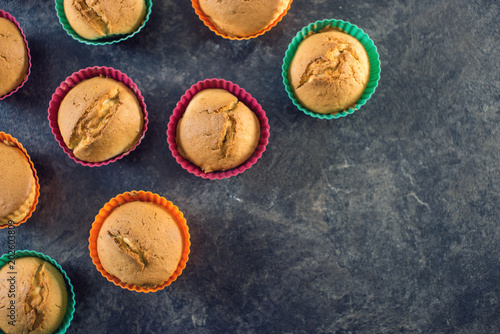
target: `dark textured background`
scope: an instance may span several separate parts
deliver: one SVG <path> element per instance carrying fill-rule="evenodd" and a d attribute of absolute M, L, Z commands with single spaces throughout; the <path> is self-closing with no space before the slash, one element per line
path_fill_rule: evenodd
<path fill-rule="evenodd" d="M 14 14 L 26 33 L 32 56 L 32 73 L 25 87 L 0 103 L 0 129 L 18 138 L 28 150 L 39 173 L 41 185 L 40 203 L 31 220 L 17 228 L 17 248 L 40 251 L 56 259 L 66 270 L 75 287 L 77 302 L 75 317 L 68 333 L 500 333 L 500 67 L 500 3 L 496 0 L 416 0 L 372 1 L 296 0 L 282 22 L 264 35 L 249 41 L 229 41 L 215 35 L 199 21 L 188 0 L 155 0 L 150 20 L 140 33 L 128 41 L 106 46 L 88 46 L 75 41 L 63 31 L 51 0 L 0 0 L 0 8 Z M 103 204 L 118 194 L 132 189 L 154 191 L 172 201 L 184 212 L 191 230 L 191 257 L 183 274 L 170 287 L 153 294 L 139 294 L 116 287 L 100 275 L 91 262 L 87 248 L 90 225 Z M 169 118 L 182 93 L 197 81 L 214 77 L 233 81 L 253 95 L 267 112 L 271 128 L 270 143 L 262 158 L 250 170 L 230 179 L 211 181 L 198 178 L 182 169 L 169 152 L 165 134 Z M 281 81 L 281 64 L 286 48 L 296 32 L 309 23 L 326 18 L 342 19 L 357 25 L 370 35 L 378 48 L 382 63 L 381 81 L 375 93 L 365 106 L 347 118 L 327 121 L 303 115 L 289 101 Z M 47 123 L 47 106 L 55 89 L 70 74 L 86 66 L 111 66 L 126 73 L 140 88 L 148 106 L 150 125 L 142 144 L 132 154 L 108 166 L 94 168 L 83 167 L 70 160 L 56 142 Z M 7 231 L 0 231 L 0 250 L 6 252 Z"/>

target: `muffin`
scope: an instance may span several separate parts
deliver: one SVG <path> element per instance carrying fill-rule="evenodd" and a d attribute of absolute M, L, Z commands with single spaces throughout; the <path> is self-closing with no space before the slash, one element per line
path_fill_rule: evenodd
<path fill-rule="evenodd" d="M 228 36 L 237 37 L 249 37 L 255 35 L 269 27 L 285 13 L 292 0 L 254 0 L 250 1 L 246 0 L 199 0 L 199 8 L 203 13 L 217 29 L 220 32 Z"/>
<path fill-rule="evenodd" d="M 121 282 L 142 287 L 154 287 L 165 283 L 176 271 L 182 258 L 185 246 L 183 232 L 177 220 L 165 207 L 153 202 L 131 201 L 114 208 L 105 219 L 99 231 L 97 239 L 97 255 L 104 270 L 108 273 L 118 278 Z"/>
<path fill-rule="evenodd" d="M 67 20 L 70 25 L 77 34 L 85 39 L 92 40 L 115 35 L 128 34 L 133 32 L 138 29 L 143 22 L 146 14 L 146 5 L 145 0 L 63 0 L 64 12 Z"/>
<path fill-rule="evenodd" d="M 6 334 L 15 333 L 35 333 L 42 334 L 55 332 L 61 324 L 65 316 L 68 302 L 68 292 L 63 276 L 52 264 L 37 257 L 20 257 L 15 260 L 15 267 L 14 271 L 9 263 L 0 268 L 0 290 L 10 292 L 0 294 L 0 327 Z"/>
<path fill-rule="evenodd" d="M 16 224 L 21 222 L 27 218 L 32 213 L 37 197 L 37 182 L 35 177 L 35 173 L 28 158 L 25 153 L 12 142 L 7 140 L 1 141 L 6 134 L 0 132 L 0 222 L 0 226 L 5 226 L 8 224 Z"/>
<path fill-rule="evenodd" d="M 85 162 L 101 162 L 112 158 L 130 150 L 140 141 L 143 132 L 144 120 L 144 115 L 137 98 L 131 90 L 122 83 L 112 78 L 97 76 L 80 82 L 65 95 L 60 104 L 57 116 L 57 123 L 63 140 L 67 147 L 72 150 L 75 157 Z"/>
<path fill-rule="evenodd" d="M 1 97 L 11 92 L 21 85 L 27 78 L 29 70 L 29 56 L 27 46 L 21 31 L 19 29 L 12 21 L 4 17 L 0 17 L 0 97 Z"/>
<path fill-rule="evenodd" d="M 260 138 L 260 123 L 255 113 L 251 110 L 234 95 L 223 89 L 216 89 L 210 88 L 198 92 L 189 103 L 182 117 L 177 124 L 176 139 L 178 151 L 183 157 L 199 167 L 205 172 L 223 171 L 237 167 L 246 161 L 256 149 Z"/>
<path fill-rule="evenodd" d="M 355 105 L 365 90 L 370 79 L 370 62 L 366 50 L 358 40 L 347 33 L 332 28 L 328 28 L 316 33 L 312 33 L 301 41 L 290 63 L 288 77 L 291 88 L 297 100 L 305 107 L 311 111 L 322 114 L 332 114 L 346 110 Z"/>

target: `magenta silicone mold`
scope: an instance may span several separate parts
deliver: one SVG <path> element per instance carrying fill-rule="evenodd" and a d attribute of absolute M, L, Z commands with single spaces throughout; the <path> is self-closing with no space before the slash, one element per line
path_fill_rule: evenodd
<path fill-rule="evenodd" d="M 269 123 L 265 113 L 261 106 L 251 95 L 234 83 L 221 79 L 206 79 L 191 86 L 180 99 L 175 108 L 168 124 L 167 135 L 167 141 L 173 156 L 180 165 L 189 172 L 199 177 L 213 180 L 227 178 L 237 175 L 248 169 L 257 162 L 264 152 L 269 141 L 270 131 Z M 257 148 L 251 157 L 241 165 L 235 168 L 226 171 L 205 173 L 198 167 L 180 155 L 177 149 L 176 138 L 176 130 L 178 121 L 183 115 L 187 106 L 193 97 L 200 91 L 209 88 L 218 88 L 227 90 L 235 96 L 255 113 L 259 120 L 261 128 L 261 136 Z"/>
<path fill-rule="evenodd" d="M 9 13 L 2 10 L 0 10 L 0 18 L 4 18 L 9 20 L 15 24 L 19 30 L 24 40 L 24 42 L 26 46 L 28 57 L 28 67 L 27 74 L 25 79 L 20 85 L 10 92 L 5 95 L 1 96 L 0 97 L 0 101 L 10 96 L 19 90 L 27 81 L 31 71 L 31 58 L 30 51 L 26 37 L 20 25 L 16 19 Z"/>
<path fill-rule="evenodd" d="M 100 67 L 99 66 L 86 68 L 74 73 L 63 81 L 52 96 L 49 106 L 48 113 L 49 124 L 56 139 L 59 145 L 70 158 L 81 165 L 92 167 L 96 167 L 109 164 L 124 157 L 134 150 L 141 142 L 145 135 L 147 129 L 148 119 L 148 115 L 144 99 L 136 84 L 125 74 L 115 69 L 108 67 Z M 101 76 L 111 78 L 121 82 L 125 85 L 135 94 L 144 115 L 144 123 L 142 135 L 134 147 L 128 151 L 105 161 L 95 163 L 83 161 L 75 157 L 71 149 L 68 148 L 63 139 L 58 126 L 58 112 L 61 102 L 72 87 L 82 81 L 97 76 Z"/>

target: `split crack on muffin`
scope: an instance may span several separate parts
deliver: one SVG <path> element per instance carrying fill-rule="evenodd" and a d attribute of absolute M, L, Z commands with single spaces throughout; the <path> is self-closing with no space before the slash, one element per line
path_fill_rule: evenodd
<path fill-rule="evenodd" d="M 331 114 L 343 111 L 353 107 L 362 95 L 369 81 L 370 73 L 370 65 L 369 58 L 363 45 L 355 37 L 337 29 L 325 28 L 318 32 L 309 34 L 300 42 L 289 65 L 288 76 L 295 97 L 302 106 L 316 113 Z"/>
<path fill-rule="evenodd" d="M 222 154 L 225 158 L 227 156 L 228 150 L 230 146 L 230 144 L 234 139 L 236 131 L 236 121 L 233 115 L 227 115 L 227 119 L 225 120 L 224 127 L 222 139 L 219 146 Z"/>
<path fill-rule="evenodd" d="M 353 57 L 359 64 L 359 57 L 349 44 L 338 43 L 340 42 L 330 38 L 328 40 L 334 43 L 333 48 L 323 56 L 310 61 L 301 77 L 300 83 L 297 88 L 301 87 L 305 84 L 317 78 L 334 79 L 342 80 L 342 74 L 346 73 L 347 69 L 350 69 L 352 77 L 355 81 L 359 83 L 359 80 L 355 74 L 356 73 L 352 63 L 348 58 Z"/>
<path fill-rule="evenodd" d="M 191 162 L 205 172 L 222 171 L 234 168 L 240 165 L 251 157 L 258 145 L 260 134 L 260 123 L 254 112 L 233 94 L 226 90 L 217 88 L 207 88 L 196 93 L 188 104 L 184 113 L 178 122 L 176 136 L 177 149 L 180 155 Z"/>
<path fill-rule="evenodd" d="M 43 322 L 45 317 L 45 313 L 43 311 L 46 302 L 48 298 L 49 290 L 47 282 L 47 276 L 44 272 L 44 265 L 42 262 L 38 267 L 34 275 L 33 276 L 32 281 L 29 287 L 29 290 L 26 296 L 26 301 L 24 305 L 25 309 L 25 313 L 28 315 L 29 323 L 29 327 L 30 331 L 34 331 L 40 328 Z"/>
<path fill-rule="evenodd" d="M 108 235 L 112 238 L 122 252 L 126 254 L 135 260 L 140 265 L 142 271 L 148 264 L 148 260 L 146 252 L 143 251 L 139 245 L 135 244 L 128 238 L 118 231 L 119 232 L 113 233 L 108 230 Z"/>
<path fill-rule="evenodd" d="M 115 114 L 121 104 L 120 99 L 120 93 L 119 89 L 115 88 L 104 94 L 93 101 L 81 116 L 73 130 L 68 147 L 73 150 L 77 150 L 86 146 L 93 142 L 102 132 L 108 123 Z"/>
<path fill-rule="evenodd" d="M 106 14 L 99 1 L 95 0 L 74 0 L 73 5 L 77 10 L 81 12 L 83 18 L 86 22 L 89 25 L 102 35 L 107 35 L 110 30 L 110 24 Z"/>
<path fill-rule="evenodd" d="M 7 316 L 7 305 L 12 305 L 12 299 L 9 301 L 0 296 L 0 332 L 11 333 L 55 333 L 61 324 L 67 311 L 68 299 L 68 293 L 66 284 L 61 272 L 49 262 L 36 256 L 22 256 L 16 258 L 16 277 L 15 282 L 16 286 L 15 300 L 17 313 L 15 327 L 12 327 Z M 0 290 L 4 289 L 13 282 L 6 281 L 7 274 L 11 274 L 9 265 L 5 265 L 0 270 L 0 274 L 3 278 L 0 282 Z"/>
<path fill-rule="evenodd" d="M 232 141 L 234 140 L 236 133 L 236 120 L 233 113 L 240 101 L 236 99 L 230 103 L 219 108 L 213 111 L 205 110 L 208 114 L 214 113 L 217 114 L 222 114 L 224 118 L 224 122 L 222 128 L 220 132 L 220 138 L 217 147 L 212 148 L 213 151 L 220 150 L 223 157 L 226 157 Z M 210 133 L 205 135 L 210 136 Z"/>

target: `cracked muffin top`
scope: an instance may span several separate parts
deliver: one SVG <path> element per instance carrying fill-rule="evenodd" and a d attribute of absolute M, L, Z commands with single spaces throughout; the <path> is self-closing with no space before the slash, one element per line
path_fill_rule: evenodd
<path fill-rule="evenodd" d="M 24 219 L 32 208 L 36 194 L 36 183 L 33 171 L 25 154 L 13 144 L 9 142 L 0 142 L 0 225 L 4 225 L 12 221 L 16 223 Z"/>
<path fill-rule="evenodd" d="M 144 0 L 64 0 L 64 11 L 68 22 L 78 35 L 86 39 L 93 40 L 114 35 L 124 34 L 128 34 L 134 31 L 141 25 L 146 13 L 146 5 Z"/>
<path fill-rule="evenodd" d="M 234 95 L 223 89 L 206 89 L 197 93 L 192 99 L 188 105 L 185 112 L 177 125 L 176 140 L 179 153 L 185 158 L 206 172 L 222 171 L 234 168 L 245 162 L 253 153 L 256 149 L 260 138 L 260 124 L 256 114 L 244 104 Z"/>
<path fill-rule="evenodd" d="M 61 102 L 58 113 L 58 126 L 64 141 L 66 145 L 79 160 L 90 162 L 102 162 L 132 149 L 138 142 L 142 134 L 144 119 L 144 115 L 137 99 L 133 92 L 122 83 L 111 78 L 101 77 L 94 77 L 80 82 L 70 90 Z"/>
<path fill-rule="evenodd" d="M 182 231 L 176 219 L 164 207 L 152 202 L 132 201 L 115 208 L 104 221 L 99 232 L 97 240 L 97 250 L 99 259 L 105 271 L 126 283 L 144 287 L 154 287 L 166 282 L 176 270 L 181 260 L 184 247 Z"/>
<path fill-rule="evenodd" d="M 254 35 L 265 29 L 273 23 L 285 11 L 291 0 L 199 0 L 200 7 L 203 12 L 217 28 L 221 32 L 229 36 L 242 37 L 246 37 Z"/>
<path fill-rule="evenodd" d="M 340 112 L 354 106 L 363 93 L 368 83 L 370 75 L 370 65 L 368 56 L 362 44 L 355 38 L 341 31 L 331 29 L 307 36 L 299 45 L 289 67 L 289 80 L 295 96 L 303 106 L 314 112 L 325 114 Z"/>
<path fill-rule="evenodd" d="M 63 276 L 53 265 L 37 257 L 22 257 L 15 259 L 14 270 L 10 268 L 11 262 L 9 262 L 0 269 L 0 315 L 0 327 L 6 334 L 15 333 L 43 334 L 55 332 L 60 325 L 66 313 L 68 298 L 67 288 Z M 11 305 L 15 305 L 15 321 L 14 325 L 8 323 L 12 321 L 10 309 Z"/>
<path fill-rule="evenodd" d="M 5 18 L 0 18 L 0 97 L 7 94 L 17 88 L 27 77 L 29 65 L 28 53 L 27 48 L 20 30 L 18 28 L 13 22 Z"/>

